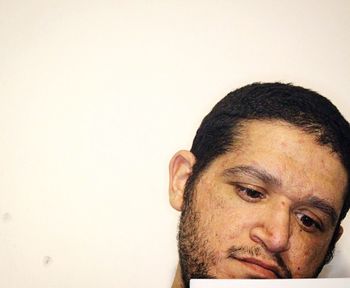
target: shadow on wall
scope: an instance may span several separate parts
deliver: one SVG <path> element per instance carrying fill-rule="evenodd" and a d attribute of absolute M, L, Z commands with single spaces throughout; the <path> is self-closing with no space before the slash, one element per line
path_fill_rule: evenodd
<path fill-rule="evenodd" d="M 338 250 L 336 250 L 335 253 L 335 257 L 337 258 L 337 262 L 336 266 L 334 265 L 332 260 L 328 265 L 326 265 L 319 276 L 321 278 L 334 278 L 343 277 L 349 273 L 350 262 L 345 255 Z"/>

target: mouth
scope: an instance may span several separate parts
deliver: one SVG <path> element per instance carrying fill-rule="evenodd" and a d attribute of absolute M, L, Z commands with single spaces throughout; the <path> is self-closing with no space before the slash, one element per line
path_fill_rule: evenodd
<path fill-rule="evenodd" d="M 271 264 L 255 258 L 234 258 L 237 260 L 254 272 L 253 274 L 259 275 L 258 276 L 258 278 L 265 278 L 269 279 L 284 278 L 280 275 L 279 270 L 277 265 Z"/>

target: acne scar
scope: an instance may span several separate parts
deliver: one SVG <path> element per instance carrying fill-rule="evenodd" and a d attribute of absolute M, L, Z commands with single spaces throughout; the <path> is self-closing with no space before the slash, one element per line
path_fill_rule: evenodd
<path fill-rule="evenodd" d="M 304 257 L 306 257 L 306 258 L 310 256 L 310 255 L 314 255 L 315 257 L 315 252 L 317 251 L 310 251 L 308 250 L 304 252 Z"/>
<path fill-rule="evenodd" d="M 219 198 L 218 198 L 216 203 L 216 207 L 220 209 L 224 209 L 225 207 L 225 200 L 221 197 Z"/>

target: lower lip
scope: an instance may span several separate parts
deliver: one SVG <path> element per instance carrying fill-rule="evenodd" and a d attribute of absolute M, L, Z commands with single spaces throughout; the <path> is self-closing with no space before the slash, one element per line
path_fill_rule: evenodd
<path fill-rule="evenodd" d="M 278 278 L 276 274 L 272 271 L 257 264 L 236 259 L 239 261 L 255 273 L 254 274 L 253 276 L 256 277 L 256 276 L 260 278 L 274 279 Z"/>

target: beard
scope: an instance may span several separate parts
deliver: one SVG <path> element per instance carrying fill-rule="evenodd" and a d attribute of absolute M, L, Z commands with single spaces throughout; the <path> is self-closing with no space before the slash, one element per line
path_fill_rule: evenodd
<path fill-rule="evenodd" d="M 204 236 L 199 230 L 199 213 L 193 211 L 192 207 L 188 207 L 188 209 L 185 209 L 181 215 L 179 227 L 178 240 L 178 245 L 182 280 L 185 288 L 189 288 L 190 279 L 208 279 L 215 278 L 209 274 L 209 268 L 216 264 L 214 251 L 211 251 L 208 246 L 208 242 Z"/>
<path fill-rule="evenodd" d="M 200 222 L 200 212 L 195 211 L 193 198 L 195 193 L 191 193 L 190 197 L 187 193 L 180 220 L 178 238 L 178 244 L 180 263 L 181 272 L 183 284 L 185 288 L 189 288 L 190 279 L 216 279 L 215 275 L 211 275 L 209 271 L 217 264 L 219 260 L 214 249 L 210 248 L 209 238 L 205 229 L 201 228 Z M 249 255 L 254 257 L 266 255 L 266 252 L 264 248 L 260 246 L 251 247 L 247 246 L 231 246 L 226 253 L 227 258 L 234 259 L 243 255 Z M 290 270 L 279 254 L 271 256 L 279 266 L 280 272 L 277 276 L 280 278 L 294 278 Z M 321 264 L 316 268 L 314 272 L 310 277 L 312 278 L 316 278 L 322 270 L 324 265 L 329 262 L 333 253 L 335 247 L 335 243 L 332 239 L 325 257 Z"/>

